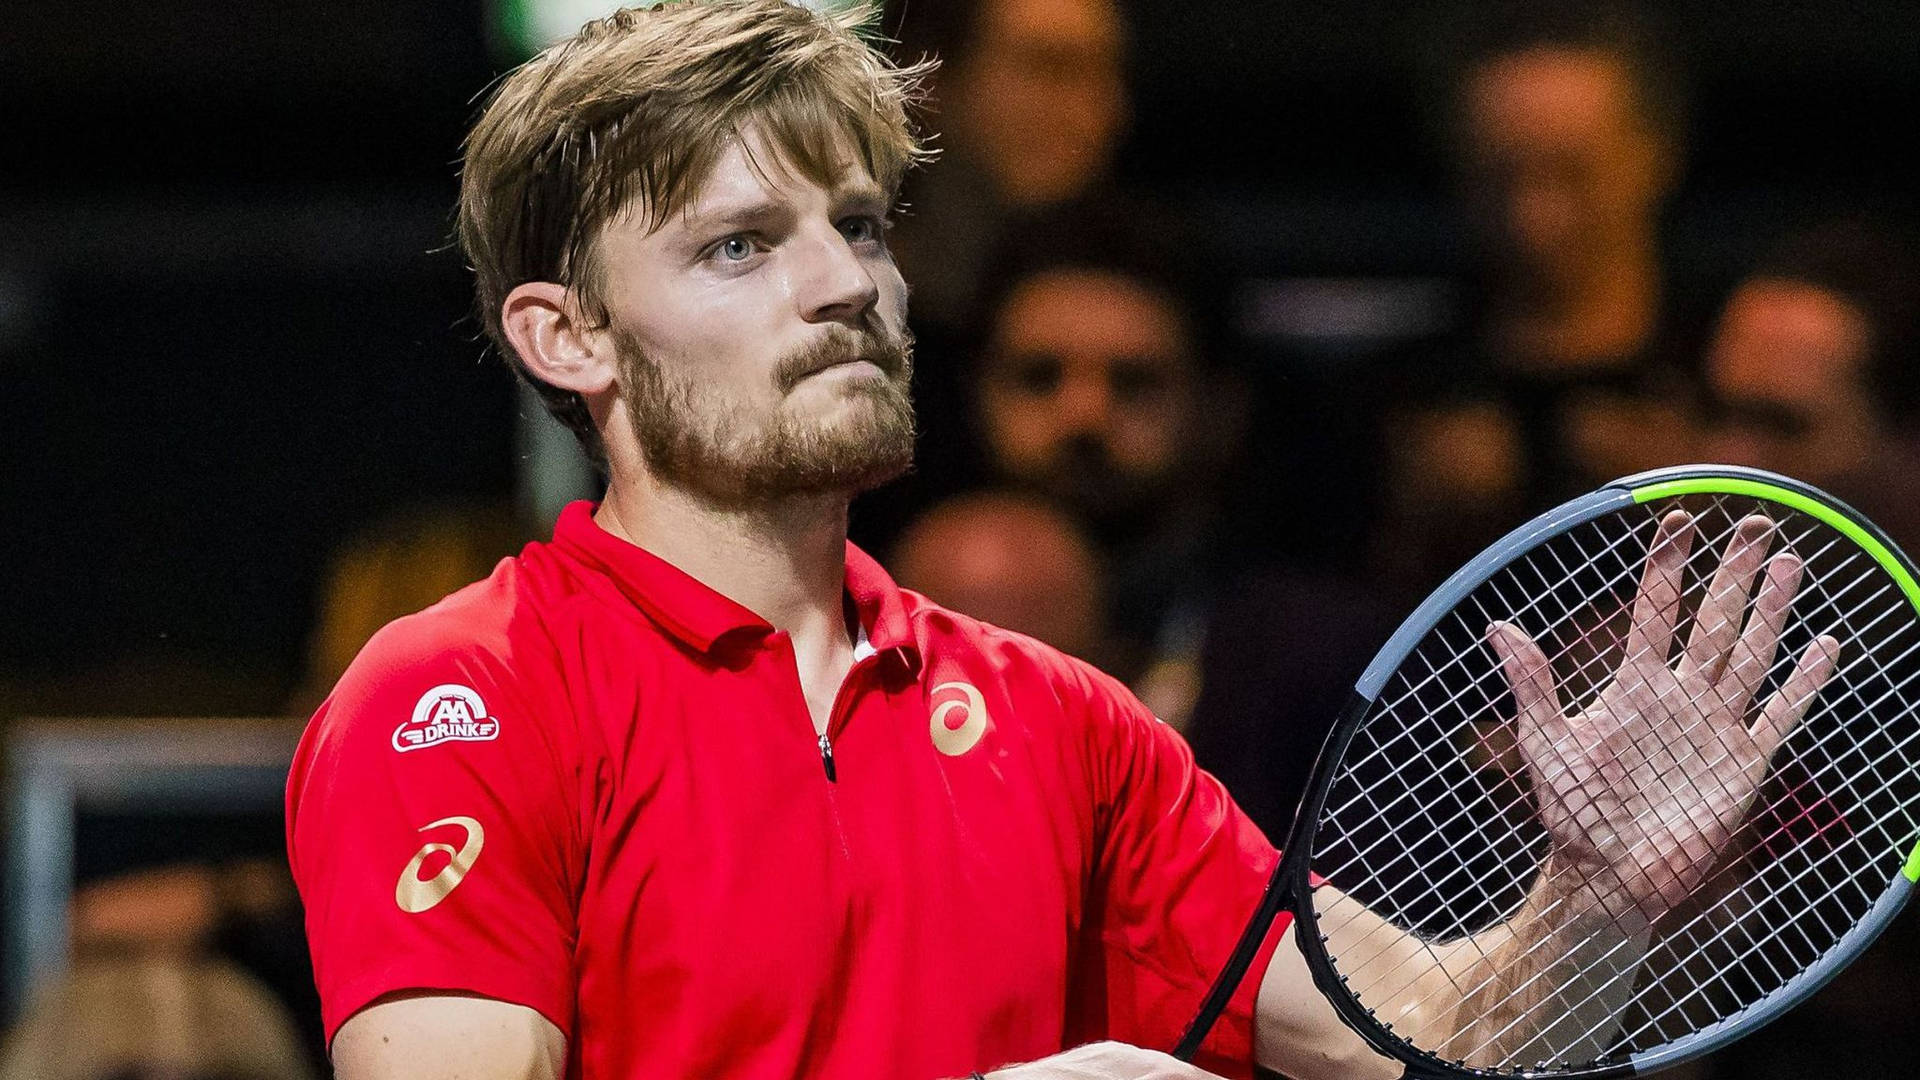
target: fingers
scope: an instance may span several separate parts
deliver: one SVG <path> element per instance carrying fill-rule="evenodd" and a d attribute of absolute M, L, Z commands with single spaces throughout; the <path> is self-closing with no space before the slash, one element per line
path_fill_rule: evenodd
<path fill-rule="evenodd" d="M 1487 638 L 1500 662 L 1501 670 L 1516 700 L 1518 718 L 1538 729 L 1545 728 L 1561 715 L 1551 667 L 1544 654 L 1530 636 L 1514 624 L 1502 621 L 1488 626 Z"/>
<path fill-rule="evenodd" d="M 1837 670 L 1840 647 L 1838 640 L 1830 635 L 1821 635 L 1801 655 L 1783 686 L 1766 703 L 1751 732 L 1761 763 L 1768 762 L 1779 745 L 1799 724 L 1819 691 Z"/>
<path fill-rule="evenodd" d="M 1800 559 L 1784 552 L 1767 562 L 1762 583 L 1751 615 L 1716 686 L 1726 707 L 1742 715 L 1762 684 L 1777 652 L 1779 638 L 1802 578 L 1804 567 Z"/>
<path fill-rule="evenodd" d="M 1666 664 L 1679 613 L 1686 562 L 1695 531 L 1692 517 L 1684 511 L 1675 510 L 1662 517 L 1651 543 L 1641 585 L 1633 608 L 1632 623 L 1626 638 L 1623 671 L 1641 664 Z"/>
<path fill-rule="evenodd" d="M 1043 1060 L 1024 1065 L 1008 1066 L 988 1074 L 990 1080 L 1069 1080 L 1102 1078 L 1106 1080 L 1221 1080 L 1217 1076 L 1165 1054 L 1114 1041 L 1105 1041 L 1083 1045 Z"/>
<path fill-rule="evenodd" d="M 1698 678 L 1707 685 L 1717 682 L 1739 635 L 1741 623 L 1753 585 L 1774 532 L 1774 523 L 1763 515 L 1752 515 L 1738 522 L 1690 630 L 1677 672 L 1682 679 Z"/>

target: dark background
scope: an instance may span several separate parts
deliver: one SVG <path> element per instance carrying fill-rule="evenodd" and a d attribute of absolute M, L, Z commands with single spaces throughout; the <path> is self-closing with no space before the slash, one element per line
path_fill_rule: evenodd
<path fill-rule="evenodd" d="M 31 698 L 98 669 L 185 655 L 245 688 L 209 697 L 240 712 L 270 708 L 296 677 L 322 560 L 343 536 L 404 501 L 507 496 L 511 488 L 513 395 L 498 362 L 483 359 L 459 258 L 445 246 L 460 137 L 489 81 L 506 65 L 481 4 L 80 2 L 11 6 L 0 22 L 0 155 L 0 602 L 0 678 Z M 1308 5 L 1196 0 L 1181 4 L 1134 4 L 1137 120 L 1122 161 L 1124 177 L 1206 210 L 1224 264 L 1244 275 L 1448 273 L 1461 258 L 1433 140 L 1423 126 L 1420 44 L 1450 11 L 1374 0 Z M 1692 91 L 1688 174 L 1668 234 L 1678 277 L 1708 291 L 1788 222 L 1833 206 L 1884 205 L 1900 212 L 1916 184 L 1912 119 L 1920 107 L 1920 6 L 1888 2 L 1839 6 L 1672 4 L 1664 12 Z"/>
<path fill-rule="evenodd" d="M 343 0 L 266 5 L 82 0 L 0 7 L 0 717 L 129 709 L 158 715 L 280 712 L 299 678 L 324 566 L 341 541 L 400 507 L 438 501 L 501 503 L 514 495 L 516 399 L 510 375 L 482 349 L 465 271 L 448 241 L 461 136 L 492 80 L 515 60 L 489 38 L 489 9 L 469 0 L 422 4 Z M 1193 210 L 1209 225 L 1210 257 L 1253 297 L 1263 282 L 1326 277 L 1433 282 L 1462 274 L 1468 254 L 1429 121 L 1423 52 L 1468 5 L 1352 0 L 1305 5 L 1253 0 L 1132 1 L 1135 124 L 1120 162 L 1122 179 Z M 1912 120 L 1920 111 L 1920 4 L 1889 1 L 1835 5 L 1673 3 L 1661 9 L 1690 94 L 1685 181 L 1668 217 L 1667 252 L 1677 293 L 1709 304 L 1770 241 L 1795 223 L 1861 207 L 1911 222 L 1920 181 Z M 133 821 L 95 815 L 80 822 L 80 876 L 219 849 L 278 850 L 277 821 L 197 822 L 198 846 L 166 848 Z M 1286 350 L 1250 348 L 1272 392 L 1313 384 Z M 1273 535 L 1275 546 L 1309 554 L 1339 545 L 1301 535 Z M 1312 471 L 1278 445 L 1254 452 L 1282 470 Z M 281 983 L 303 985 L 296 957 Z M 1310 530 L 1313 515 L 1274 515 Z"/>

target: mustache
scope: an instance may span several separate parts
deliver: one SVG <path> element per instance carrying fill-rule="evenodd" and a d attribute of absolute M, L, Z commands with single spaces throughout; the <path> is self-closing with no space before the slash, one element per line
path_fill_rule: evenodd
<path fill-rule="evenodd" d="M 784 395 L 809 375 L 834 365 L 865 360 L 872 363 L 891 379 L 899 380 L 910 374 L 913 335 L 904 329 L 896 336 L 870 330 L 856 330 L 836 325 L 825 337 L 782 358 L 776 366 L 774 378 L 779 391 Z"/>

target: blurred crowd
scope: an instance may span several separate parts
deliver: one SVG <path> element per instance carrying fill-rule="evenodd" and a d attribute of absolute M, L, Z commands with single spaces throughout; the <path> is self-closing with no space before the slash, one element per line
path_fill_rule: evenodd
<path fill-rule="evenodd" d="M 1886 209 L 1847 207 L 1821 220 L 1785 222 L 1764 255 L 1729 282 L 1676 281 L 1662 226 L 1687 164 L 1686 76 L 1644 14 L 1623 6 L 1526 5 L 1459 31 L 1420 87 L 1471 241 L 1441 324 L 1337 359 L 1290 365 L 1285 345 L 1250 342 L 1234 236 L 1214 234 L 1178 193 L 1122 186 L 1113 167 L 1132 114 L 1129 53 L 1139 47 L 1116 0 L 915 0 L 897 26 L 901 54 L 942 56 L 925 115 L 942 156 L 911 179 L 891 242 L 912 289 L 922 443 L 913 475 L 856 503 L 852 531 L 909 589 L 1090 659 L 1129 683 L 1276 839 L 1286 831 L 1320 740 L 1362 666 L 1414 601 L 1489 540 L 1560 500 L 1637 470 L 1700 460 L 1759 466 L 1812 482 L 1860 508 L 1909 551 L 1920 550 L 1920 444 L 1913 429 L 1920 294 L 1909 223 Z M 206 861 L 104 874 L 75 893 L 76 961 L 62 984 L 41 989 L 0 1052 L 0 1080 L 304 1076 L 314 1065 L 283 1005 L 223 955 L 221 927 L 248 925 L 297 934 L 292 895 L 274 869 Z M 428 504 L 374 525 L 332 558 L 303 678 L 281 710 L 304 716 L 375 628 L 476 578 L 543 528 L 506 506 Z M 1834 993 L 1695 1072 L 1706 1076 L 1891 1075 L 1897 1035 L 1916 1019 L 1892 987 L 1914 948 L 1909 932 L 1882 946 Z M 90 711 L 102 703 L 82 694 L 0 703 L 15 712 Z M 123 1040 L 110 1045 L 72 1034 L 110 1013 Z"/>

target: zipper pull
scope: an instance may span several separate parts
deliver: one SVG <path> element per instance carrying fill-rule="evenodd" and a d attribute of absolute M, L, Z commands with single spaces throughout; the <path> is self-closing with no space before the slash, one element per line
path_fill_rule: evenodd
<path fill-rule="evenodd" d="M 837 783 L 837 776 L 831 743 L 829 737 L 826 733 L 821 733 L 818 738 L 818 743 L 822 758 L 825 775 L 828 781 Z"/>

